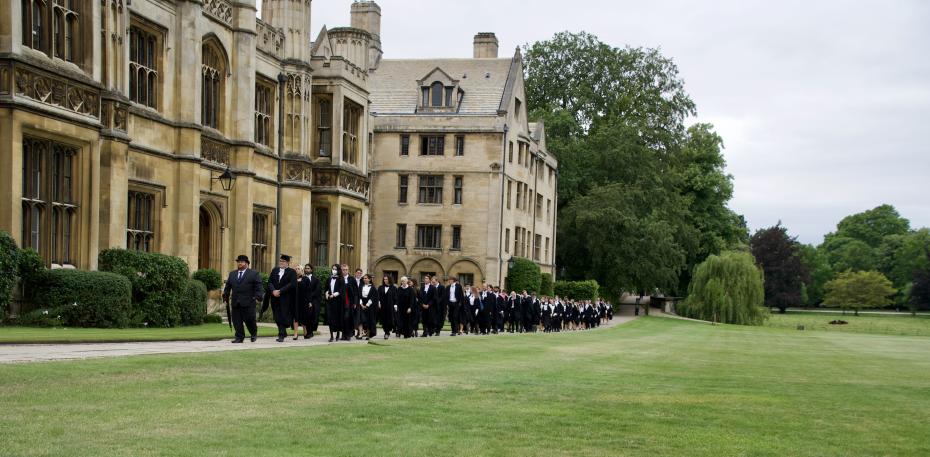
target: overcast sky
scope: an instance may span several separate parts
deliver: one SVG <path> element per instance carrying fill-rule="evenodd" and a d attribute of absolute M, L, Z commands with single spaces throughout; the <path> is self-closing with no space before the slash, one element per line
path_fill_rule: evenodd
<path fill-rule="evenodd" d="M 780 221 L 802 242 L 818 244 L 843 216 L 889 202 L 916 227 L 930 225 L 930 51 L 930 0 L 840 1 L 681 1 L 533 0 L 381 0 L 384 58 L 471 57 L 473 35 L 477 32 L 495 32 L 500 40 L 502 57 L 511 55 L 518 45 L 548 39 L 558 31 L 588 31 L 611 45 L 654 47 L 675 60 L 699 114 L 688 122 L 711 122 L 724 139 L 728 172 L 735 177 L 735 194 L 730 207 L 746 217 L 752 231 Z M 349 25 L 350 0 L 314 0 L 313 35 L 325 24 L 330 27 Z"/>

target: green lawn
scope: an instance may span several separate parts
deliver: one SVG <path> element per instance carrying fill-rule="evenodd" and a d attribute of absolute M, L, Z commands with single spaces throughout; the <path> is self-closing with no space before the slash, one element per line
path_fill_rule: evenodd
<path fill-rule="evenodd" d="M 907 315 L 862 315 L 856 316 L 850 312 L 843 316 L 841 312 L 833 313 L 819 313 L 789 312 L 785 314 L 773 313 L 767 321 L 765 326 L 796 330 L 798 325 L 803 325 L 806 331 L 814 330 L 820 331 L 848 332 L 893 335 L 924 336 L 930 337 L 930 316 L 924 315 L 911 316 Z M 833 320 L 844 320 L 849 324 L 838 325 L 828 324 Z"/>
<path fill-rule="evenodd" d="M 227 338 L 232 339 L 233 332 L 227 324 L 204 324 L 197 326 L 170 328 L 137 328 L 115 329 L 71 328 L 49 328 L 0 326 L 0 343 L 60 343 L 93 342 L 161 341 L 188 340 L 217 340 Z M 277 329 L 259 326 L 259 336 L 273 336 L 277 334 Z"/>
<path fill-rule="evenodd" d="M 716 456 L 927 456 L 930 451 L 930 338 L 712 325 L 648 316 L 614 328 L 585 332 L 397 341 L 375 344 L 151 356 L 0 366 L 0 445 L 3 455 L 340 456 L 516 455 L 521 456 Z"/>

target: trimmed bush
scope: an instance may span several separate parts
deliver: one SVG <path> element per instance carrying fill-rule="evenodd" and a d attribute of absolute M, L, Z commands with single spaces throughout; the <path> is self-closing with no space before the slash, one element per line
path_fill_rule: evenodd
<path fill-rule="evenodd" d="M 141 320 L 150 326 L 167 327 L 181 325 L 183 308 L 189 280 L 189 270 L 186 263 L 181 258 L 155 253 L 150 253 L 121 249 L 106 249 L 99 254 L 99 266 L 100 270 L 119 274 L 127 278 L 132 285 L 132 293 L 133 301 L 141 312 Z"/>
<path fill-rule="evenodd" d="M 599 294 L 599 285 L 595 279 L 582 281 L 556 281 L 554 284 L 554 295 L 564 298 L 576 300 L 594 300 L 598 298 Z"/>
<path fill-rule="evenodd" d="M 28 248 L 20 251 L 18 266 L 18 275 L 20 279 L 20 286 L 23 293 L 22 299 L 32 305 L 35 301 L 35 294 L 37 290 L 43 286 L 46 270 L 44 261 L 36 251 L 30 248 Z"/>
<path fill-rule="evenodd" d="M 194 280 L 202 282 L 208 291 L 219 290 L 223 285 L 221 273 L 214 269 L 208 268 L 206 269 L 201 269 L 194 272 L 191 277 Z"/>
<path fill-rule="evenodd" d="M 514 258 L 514 266 L 509 271 L 506 279 L 507 283 L 507 289 L 511 291 L 515 291 L 519 293 L 524 289 L 531 293 L 540 291 L 541 277 L 539 266 L 535 263 L 528 259 L 522 258 Z"/>
<path fill-rule="evenodd" d="M 191 279 L 188 283 L 181 310 L 181 321 L 182 325 L 201 325 L 207 310 L 207 305 L 208 291 L 204 283 L 195 279 Z"/>
<path fill-rule="evenodd" d="M 48 310 L 49 315 L 60 316 L 61 325 L 80 327 L 90 327 L 107 328 L 128 326 L 132 317 L 131 284 L 126 278 L 113 273 L 64 269 L 48 270 L 43 275 L 43 285 L 35 292 L 35 302 Z M 42 312 L 37 310 L 32 313 Z"/>
<path fill-rule="evenodd" d="M 18 271 L 20 252 L 13 238 L 6 231 L 0 231 L 0 318 L 4 317 L 8 311 L 12 296 L 13 287 L 14 287 Z"/>
<path fill-rule="evenodd" d="M 331 276 L 331 271 L 330 267 L 318 267 L 314 268 L 314 273 L 313 271 L 314 276 L 318 278 L 321 282 L 321 284 L 327 284 Z M 375 283 L 380 284 L 380 280 Z"/>
<path fill-rule="evenodd" d="M 220 324 L 224 321 L 222 321 L 222 316 L 218 314 L 208 314 L 203 317 L 203 323 L 206 324 Z"/>
<path fill-rule="evenodd" d="M 552 274 L 548 273 L 541 273 L 540 291 L 540 295 L 545 296 L 554 296 L 554 289 L 553 278 Z"/>

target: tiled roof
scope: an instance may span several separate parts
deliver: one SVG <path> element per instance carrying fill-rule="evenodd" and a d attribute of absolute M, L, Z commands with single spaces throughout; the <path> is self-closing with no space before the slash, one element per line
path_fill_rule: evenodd
<path fill-rule="evenodd" d="M 511 68 L 512 59 L 505 58 L 495 59 L 387 59 L 382 61 L 379 67 L 371 76 L 369 80 L 371 111 L 375 114 L 415 114 L 420 96 L 420 88 L 416 82 L 438 68 L 459 82 L 459 87 L 465 92 L 458 114 L 496 114 L 500 106 Z"/>

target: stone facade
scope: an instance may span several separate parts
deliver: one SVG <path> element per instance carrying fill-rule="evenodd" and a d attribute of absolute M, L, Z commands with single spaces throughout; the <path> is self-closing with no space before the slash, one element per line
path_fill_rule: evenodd
<path fill-rule="evenodd" d="M 0 0 L 0 229 L 10 232 L 21 246 L 34 246 L 51 266 L 95 269 L 98 251 L 112 247 L 128 247 L 180 256 L 193 268 L 230 269 L 236 254 L 247 253 L 258 269 L 268 271 L 274 263 L 277 246 L 300 262 L 367 264 L 369 204 L 369 112 L 368 75 L 380 59 L 380 8 L 371 1 L 352 4 L 352 23 L 360 28 L 323 29 L 312 43 L 310 39 L 311 0 L 264 0 L 260 21 L 254 0 L 189 2 L 180 0 Z M 218 178 L 227 169 L 236 176 L 231 190 L 225 190 Z"/>
<path fill-rule="evenodd" d="M 494 34 L 482 33 L 475 36 L 473 59 L 383 60 L 370 79 L 374 140 L 372 160 L 372 205 L 369 253 L 374 274 L 421 278 L 424 273 L 459 276 L 464 283 L 504 284 L 508 259 L 513 256 L 530 258 L 539 264 L 543 272 L 554 273 L 557 176 L 558 162 L 546 149 L 543 124 L 528 122 L 522 62 L 519 50 L 510 58 L 497 58 L 498 44 Z"/>
<path fill-rule="evenodd" d="M 311 42 L 311 0 L 265 0 L 258 20 L 255 0 L 190 2 L 179 0 L 0 0 L 0 98 L 0 229 L 10 232 L 21 246 L 36 248 L 51 267 L 96 268 L 98 252 L 115 246 L 181 256 L 192 268 L 230 269 L 237 254 L 247 253 L 258 270 L 269 271 L 279 251 L 318 266 L 339 262 L 395 275 L 454 274 L 469 282 L 503 283 L 508 258 L 519 255 L 537 261 L 545 272 L 554 272 L 557 162 L 546 150 L 544 127 L 527 120 L 521 55 L 500 59 L 495 34 L 477 34 L 473 59 L 382 60 L 381 9 L 375 2 L 352 2 L 350 27 L 322 28 Z M 228 171 L 236 177 L 229 190 L 219 178 Z M 406 199 L 400 199 L 402 175 L 406 181 Z"/>

